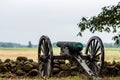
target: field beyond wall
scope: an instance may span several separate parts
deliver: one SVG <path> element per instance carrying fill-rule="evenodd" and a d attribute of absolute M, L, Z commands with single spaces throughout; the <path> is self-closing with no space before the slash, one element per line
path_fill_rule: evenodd
<path fill-rule="evenodd" d="M 10 59 L 14 60 L 19 56 L 24 56 L 28 58 L 32 59 L 37 62 L 38 58 L 37 60 L 37 55 L 38 49 L 36 48 L 0 48 L 0 59 L 4 60 L 9 58 Z M 120 48 L 105 48 L 105 61 L 112 62 L 113 60 L 118 61 L 120 61 Z M 60 52 L 59 48 L 54 48 L 53 50 L 54 54 L 59 54 Z M 81 51 L 84 53 L 85 50 Z"/>

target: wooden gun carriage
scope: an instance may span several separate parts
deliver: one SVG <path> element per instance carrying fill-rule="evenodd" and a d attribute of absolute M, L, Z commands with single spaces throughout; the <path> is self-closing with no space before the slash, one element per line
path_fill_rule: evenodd
<path fill-rule="evenodd" d="M 43 78 L 50 77 L 52 76 L 53 64 L 54 64 L 53 60 L 56 59 L 66 59 L 71 60 L 72 58 L 72 61 L 76 61 L 79 65 L 79 66 L 83 66 L 82 67 L 86 72 L 90 78 L 98 77 L 100 74 L 103 66 L 104 60 L 104 48 L 102 40 L 99 37 L 95 36 L 91 37 L 88 42 L 86 47 L 84 55 L 82 52 L 83 48 L 83 44 L 79 42 L 57 42 L 56 46 L 60 47 L 60 55 L 56 55 L 54 54 L 53 56 L 53 51 L 51 42 L 48 36 L 42 35 L 44 36 L 41 36 L 38 47 L 38 57 L 39 71 L 41 75 Z"/>

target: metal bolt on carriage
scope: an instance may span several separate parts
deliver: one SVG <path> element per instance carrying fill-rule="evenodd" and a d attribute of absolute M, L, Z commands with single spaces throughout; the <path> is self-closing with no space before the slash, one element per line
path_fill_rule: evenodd
<path fill-rule="evenodd" d="M 78 66 L 82 66 L 82 67 L 86 72 L 87 73 L 89 78 L 95 78 L 99 77 L 100 74 L 104 63 L 104 46 L 102 41 L 98 36 L 94 36 L 90 38 L 88 42 L 86 47 L 84 55 L 82 52 L 83 48 L 83 44 L 79 42 L 70 42 L 60 41 L 55 44 L 60 48 L 60 54 L 58 55 L 53 54 L 53 51 L 51 42 L 48 36 L 42 35 L 39 41 L 38 50 L 38 57 L 39 71 L 42 77 L 42 78 L 51 77 L 52 75 L 54 60 L 55 59 L 66 59 L 71 60 L 71 58 L 73 62 L 75 61 L 80 65 Z"/>

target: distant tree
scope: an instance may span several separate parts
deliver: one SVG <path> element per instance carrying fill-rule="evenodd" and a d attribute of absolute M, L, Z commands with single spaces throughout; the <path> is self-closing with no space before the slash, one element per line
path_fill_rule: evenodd
<path fill-rule="evenodd" d="M 28 43 L 28 47 L 27 45 L 28 48 L 32 48 L 32 44 L 30 40 Z"/>
<path fill-rule="evenodd" d="M 90 32 L 94 33 L 95 32 L 106 32 L 111 33 L 109 32 L 116 33 L 118 34 L 114 36 L 113 35 L 113 40 L 114 40 L 116 44 L 120 44 L 119 37 L 120 39 L 120 3 L 119 1 L 117 5 L 107 6 L 102 8 L 102 12 L 96 16 L 94 16 L 90 18 L 82 17 L 80 23 L 79 22 L 78 26 L 80 29 L 80 33 L 79 31 L 78 35 L 82 36 L 82 32 L 84 32 L 87 28 Z"/>
<path fill-rule="evenodd" d="M 120 47 L 120 36 L 117 41 L 115 43 L 116 46 Z"/>
<path fill-rule="evenodd" d="M 5 44 L 1 44 L 0 47 L 7 47 Z"/>

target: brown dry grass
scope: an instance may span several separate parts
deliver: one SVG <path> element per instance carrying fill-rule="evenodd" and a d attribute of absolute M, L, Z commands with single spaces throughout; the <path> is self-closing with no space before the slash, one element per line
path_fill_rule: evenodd
<path fill-rule="evenodd" d="M 28 59 L 32 59 L 37 62 L 38 60 L 38 55 L 37 57 L 38 53 L 38 49 L 36 48 L 0 48 L 0 60 L 1 58 L 4 62 L 5 59 L 10 59 L 14 60 L 19 56 L 24 56 L 28 58 Z M 60 52 L 59 48 L 54 48 L 53 50 L 55 54 L 58 54 Z"/>
<path fill-rule="evenodd" d="M 21 49 L 8 49 L 10 50 L 6 49 L 1 49 L 0 52 L 0 59 L 4 60 L 8 58 L 14 60 L 19 56 L 24 56 L 30 59 L 34 59 L 32 60 L 37 61 L 37 49 L 23 49 L 22 51 L 22 47 Z"/>
<path fill-rule="evenodd" d="M 11 59 L 15 60 L 18 56 L 24 56 L 28 58 L 33 59 L 35 61 L 37 61 L 37 48 L 0 48 L 0 59 L 4 60 L 8 58 Z M 108 61 L 112 62 L 113 60 L 118 61 L 120 61 L 120 49 L 118 48 L 105 48 L 105 60 Z M 53 51 L 54 54 L 59 54 L 60 53 L 60 49 L 58 48 L 54 48 Z M 86 50 L 83 50 L 83 54 L 84 52 Z"/>

